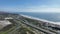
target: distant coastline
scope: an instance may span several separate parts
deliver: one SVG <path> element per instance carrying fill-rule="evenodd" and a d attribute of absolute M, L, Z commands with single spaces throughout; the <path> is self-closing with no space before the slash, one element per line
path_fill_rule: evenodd
<path fill-rule="evenodd" d="M 55 22 L 47 20 L 34 17 L 26 15 L 20 14 L 21 16 L 26 17 L 28 18 L 37 20 L 45 22 L 54 24 L 59 25 L 60 25 L 60 22 Z"/>

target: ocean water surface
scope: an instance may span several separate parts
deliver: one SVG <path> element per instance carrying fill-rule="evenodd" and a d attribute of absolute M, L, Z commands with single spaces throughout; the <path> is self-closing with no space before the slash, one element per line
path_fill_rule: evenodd
<path fill-rule="evenodd" d="M 60 13 L 46 13 L 34 12 L 19 12 L 19 14 L 27 15 L 30 16 L 42 19 L 55 22 L 60 22 Z"/>

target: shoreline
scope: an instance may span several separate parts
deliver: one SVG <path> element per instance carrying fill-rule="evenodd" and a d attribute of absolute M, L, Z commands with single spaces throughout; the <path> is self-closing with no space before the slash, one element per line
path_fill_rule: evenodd
<path fill-rule="evenodd" d="M 53 24 L 60 25 L 60 22 L 55 22 L 42 19 L 30 16 L 26 15 L 20 14 L 21 16 L 32 19 L 41 21 Z"/>

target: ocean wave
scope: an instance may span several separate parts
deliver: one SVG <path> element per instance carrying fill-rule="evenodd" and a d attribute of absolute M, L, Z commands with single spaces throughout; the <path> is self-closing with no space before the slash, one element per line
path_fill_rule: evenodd
<path fill-rule="evenodd" d="M 55 24 L 60 25 L 60 22 L 55 22 L 42 19 L 30 16 L 26 15 L 20 14 L 21 16 L 26 17 L 31 19 L 38 20 L 43 22 Z"/>

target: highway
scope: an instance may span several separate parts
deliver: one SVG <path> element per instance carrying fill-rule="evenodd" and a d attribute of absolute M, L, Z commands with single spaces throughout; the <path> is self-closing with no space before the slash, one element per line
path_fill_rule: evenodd
<path fill-rule="evenodd" d="M 40 28 L 35 25 L 29 23 L 25 20 L 19 20 L 22 21 L 23 24 L 27 24 L 26 25 L 36 29 L 43 32 L 43 33 L 50 34 L 57 34 L 55 32 L 51 32 L 51 31 Z"/>
<path fill-rule="evenodd" d="M 37 26 L 30 23 L 26 20 L 24 19 L 14 19 L 14 20 L 16 23 L 16 28 L 13 28 L 15 29 L 11 31 L 10 34 L 15 32 L 16 30 L 20 28 L 20 27 L 21 23 L 24 24 L 35 29 L 40 31 L 46 34 L 57 34 L 55 31 L 51 30 L 47 29 L 49 28 L 46 29 L 38 27 Z M 21 22 L 17 22 L 20 21 L 22 22 L 20 23 Z"/>
<path fill-rule="evenodd" d="M 18 20 L 12 20 L 16 23 L 15 27 L 16 26 L 10 33 L 9 31 L 9 34 L 16 33 L 16 29 L 17 30 L 21 27 L 20 24 L 21 26 L 20 22 L 16 21 Z"/>

